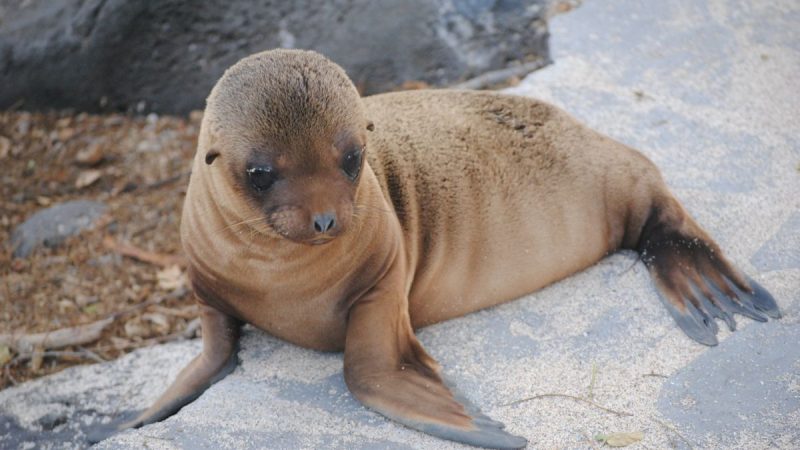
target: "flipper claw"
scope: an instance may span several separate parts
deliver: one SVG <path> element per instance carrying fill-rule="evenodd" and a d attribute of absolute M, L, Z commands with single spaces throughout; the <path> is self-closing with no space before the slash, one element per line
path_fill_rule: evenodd
<path fill-rule="evenodd" d="M 761 322 L 765 322 L 769 319 L 765 315 L 755 309 L 749 296 L 739 289 L 736 285 L 726 278 L 724 280 L 726 284 L 734 294 L 734 297 L 724 293 L 718 285 L 709 282 L 709 285 L 714 292 L 714 298 L 727 306 L 735 312 Z"/>
<path fill-rule="evenodd" d="M 702 344 L 710 346 L 714 346 L 718 344 L 716 336 L 717 327 L 713 319 L 709 318 L 692 305 L 693 304 L 681 296 L 679 301 L 683 303 L 683 310 L 679 309 L 675 302 L 669 299 L 663 289 L 659 291 L 659 296 L 663 303 L 678 325 L 689 337 Z"/>
<path fill-rule="evenodd" d="M 782 314 L 773 296 L 762 286 L 750 277 L 745 277 L 752 290 L 752 294 L 747 294 L 751 296 L 755 308 L 764 313 L 771 318 L 778 319 L 782 317 Z"/>
<path fill-rule="evenodd" d="M 733 317 L 733 312 L 716 303 L 698 291 L 695 291 L 701 302 L 702 308 L 706 310 L 714 319 L 722 319 L 727 325 L 730 332 L 735 331 L 736 327 L 736 323 Z"/>

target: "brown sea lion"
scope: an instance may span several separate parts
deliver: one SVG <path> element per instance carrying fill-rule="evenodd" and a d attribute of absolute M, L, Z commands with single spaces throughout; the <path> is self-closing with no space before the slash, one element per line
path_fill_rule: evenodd
<path fill-rule="evenodd" d="M 386 94 L 362 99 L 342 69 L 314 52 L 278 50 L 247 57 L 228 70 L 210 93 L 183 213 L 181 236 L 190 263 L 189 276 L 202 312 L 203 350 L 153 406 L 123 427 L 144 425 L 170 416 L 235 366 L 240 324 L 246 322 L 297 345 L 319 350 L 344 351 L 344 376 L 349 389 L 365 405 L 405 425 L 443 438 L 484 447 L 517 448 L 527 444 L 460 398 L 443 382 L 441 369 L 415 338 L 414 329 L 517 298 L 586 268 L 617 249 L 636 249 L 652 275 L 668 310 L 688 336 L 706 345 L 716 345 L 717 317 L 734 329 L 734 312 L 762 321 L 781 315 L 771 295 L 732 266 L 711 238 L 695 223 L 668 190 L 655 166 L 639 152 L 589 129 L 558 108 L 540 101 L 488 92 L 432 90 Z"/>

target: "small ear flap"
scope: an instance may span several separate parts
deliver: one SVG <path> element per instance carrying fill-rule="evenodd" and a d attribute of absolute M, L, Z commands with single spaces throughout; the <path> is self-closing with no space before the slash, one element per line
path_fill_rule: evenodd
<path fill-rule="evenodd" d="M 208 165 L 212 164 L 213 161 L 219 156 L 219 152 L 215 150 L 212 149 L 207 152 L 205 156 L 205 163 Z"/>
<path fill-rule="evenodd" d="M 373 122 L 368 120 L 366 128 L 369 131 L 374 131 L 374 129 L 375 127 Z"/>

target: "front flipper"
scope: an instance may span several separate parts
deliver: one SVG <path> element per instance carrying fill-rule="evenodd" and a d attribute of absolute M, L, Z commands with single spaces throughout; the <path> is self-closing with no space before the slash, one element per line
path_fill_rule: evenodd
<path fill-rule="evenodd" d="M 409 320 L 407 302 L 403 295 L 402 284 L 377 287 L 353 305 L 349 313 L 345 352 L 344 371 L 346 383 L 353 394 L 364 404 L 389 418 L 409 427 L 437 437 L 476 446 L 491 448 L 523 448 L 528 444 L 526 440 L 503 431 L 503 424 L 489 418 L 467 402 L 462 403 L 443 382 L 438 364 L 425 351 L 414 335 Z"/>
<path fill-rule="evenodd" d="M 737 313 L 761 322 L 766 322 L 768 317 L 777 319 L 782 315 L 773 297 L 760 285 L 734 268 L 726 259 L 717 245 L 686 215 L 683 221 L 677 221 L 666 212 L 655 210 L 643 228 L 639 251 L 654 280 L 662 301 L 681 329 L 691 338 L 710 347 L 718 343 L 716 336 L 718 329 L 715 319 L 722 319 L 732 332 L 737 326 L 732 314 Z"/>
<path fill-rule="evenodd" d="M 119 419 L 111 423 L 97 427 L 90 432 L 87 440 L 91 443 L 97 443 L 125 429 L 136 428 L 163 420 L 179 411 L 182 407 L 196 399 L 210 386 L 223 378 L 235 368 L 237 363 L 237 353 L 240 323 L 233 318 L 199 301 L 202 331 L 203 351 L 184 368 L 172 384 L 153 405 L 132 420 Z"/>

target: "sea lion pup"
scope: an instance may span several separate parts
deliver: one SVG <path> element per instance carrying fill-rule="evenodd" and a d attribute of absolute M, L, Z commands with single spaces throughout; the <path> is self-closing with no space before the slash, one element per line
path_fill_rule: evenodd
<path fill-rule="evenodd" d="M 717 317 L 734 329 L 734 312 L 762 321 L 781 316 L 774 300 L 762 287 L 735 269 L 716 245 L 669 192 L 655 166 L 639 152 L 583 126 L 562 110 L 540 101 L 489 92 L 433 90 L 385 94 L 362 99 L 342 69 L 319 54 L 305 51 L 275 50 L 248 56 L 229 69 L 214 87 L 208 99 L 183 212 L 181 235 L 188 259 L 190 281 L 202 312 L 203 350 L 155 404 L 126 426 L 140 426 L 168 417 L 230 371 L 235 364 L 240 323 L 246 322 L 292 343 L 317 350 L 344 351 L 344 378 L 352 394 L 367 406 L 407 426 L 446 439 L 483 447 L 518 448 L 527 444 L 457 396 L 442 380 L 441 369 L 415 338 L 414 329 L 514 299 L 588 267 L 616 249 L 636 249 L 652 275 L 667 309 L 687 335 L 706 345 L 716 345 Z"/>

